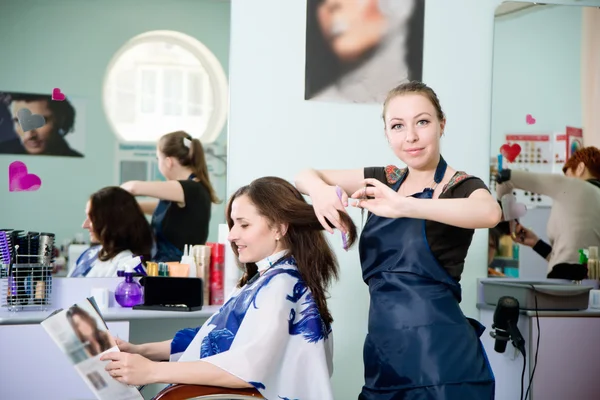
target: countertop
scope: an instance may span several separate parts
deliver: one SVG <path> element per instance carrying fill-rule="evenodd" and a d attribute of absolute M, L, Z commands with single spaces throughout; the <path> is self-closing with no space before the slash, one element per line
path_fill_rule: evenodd
<path fill-rule="evenodd" d="M 526 315 L 530 317 L 537 317 L 535 316 L 544 317 L 589 317 L 596 318 L 600 317 L 600 309 L 589 309 L 585 310 L 581 310 L 551 311 L 545 311 L 525 310 L 520 310 L 520 315 Z M 486 303 L 478 303 L 477 308 L 481 310 L 487 310 L 494 311 L 497 307 Z"/>
<path fill-rule="evenodd" d="M 220 306 L 206 306 L 202 310 L 189 312 L 179 311 L 134 310 L 130 308 L 112 307 L 102 311 L 102 315 L 106 322 L 117 321 L 122 321 L 150 319 L 164 319 L 185 318 L 202 320 L 209 317 L 219 310 Z M 38 324 L 49 316 L 56 308 L 52 307 L 45 311 L 10 311 L 7 309 L 0 309 L 0 325 L 17 325 Z"/>

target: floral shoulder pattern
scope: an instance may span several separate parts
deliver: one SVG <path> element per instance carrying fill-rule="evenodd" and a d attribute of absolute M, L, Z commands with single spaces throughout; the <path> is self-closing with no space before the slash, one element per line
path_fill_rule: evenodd
<path fill-rule="evenodd" d="M 385 166 L 385 172 L 387 183 L 390 185 L 392 185 L 403 179 L 407 172 L 407 168 L 400 168 L 396 166 L 392 165 Z M 468 179 L 475 177 L 470 175 L 463 171 L 457 171 L 447 184 L 444 187 L 442 193 L 449 189 Z"/>
<path fill-rule="evenodd" d="M 407 172 L 407 168 L 399 168 L 393 165 L 389 165 L 385 167 L 385 171 L 386 179 L 388 184 L 392 185 L 396 183 L 404 177 L 404 176 Z"/>
<path fill-rule="evenodd" d="M 463 171 L 457 171 L 447 184 L 444 187 L 442 192 L 444 192 L 462 182 L 470 178 L 472 178 L 475 176 L 470 175 Z"/>

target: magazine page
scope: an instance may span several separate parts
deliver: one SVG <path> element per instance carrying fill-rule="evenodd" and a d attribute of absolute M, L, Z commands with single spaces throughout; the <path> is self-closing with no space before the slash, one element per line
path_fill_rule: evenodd
<path fill-rule="evenodd" d="M 54 313 L 41 323 L 43 327 L 69 359 L 98 400 L 144 400 L 138 389 L 120 382 L 111 377 L 105 369 L 107 361 L 99 361 L 103 353 L 119 350 L 96 306 L 94 300 L 91 298 L 65 309 Z"/>

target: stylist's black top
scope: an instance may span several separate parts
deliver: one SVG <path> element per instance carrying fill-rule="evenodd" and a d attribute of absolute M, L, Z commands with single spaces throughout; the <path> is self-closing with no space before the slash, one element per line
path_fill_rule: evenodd
<path fill-rule="evenodd" d="M 157 252 L 153 258 L 156 262 L 180 261 L 185 245 L 204 245 L 208 237 L 212 203 L 209 191 L 204 184 L 193 180 L 193 175 L 187 180 L 178 181 L 183 189 L 185 206 L 181 207 L 175 202 L 161 200 L 158 205 L 153 215 L 151 224 L 156 237 Z"/>
<path fill-rule="evenodd" d="M 464 268 L 464 261 L 467 255 L 469 247 L 471 243 L 474 230 L 457 227 L 433 221 L 427 220 L 425 223 L 427 241 L 433 254 L 439 262 L 456 281 L 460 281 L 460 277 Z M 451 179 L 444 189 L 439 198 L 466 198 L 477 189 L 484 189 L 489 190 L 483 181 L 476 177 L 468 175 L 462 172 L 457 172 Z M 364 178 L 374 178 L 390 186 L 394 186 L 388 182 L 385 167 L 368 167 L 364 169 Z"/>

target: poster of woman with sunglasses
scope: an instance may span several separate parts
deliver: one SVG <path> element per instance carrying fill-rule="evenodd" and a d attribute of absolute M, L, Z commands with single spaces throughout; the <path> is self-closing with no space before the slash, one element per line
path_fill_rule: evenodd
<path fill-rule="evenodd" d="M 83 157 L 84 143 L 84 138 L 83 104 L 63 97 L 59 100 L 54 100 L 50 94 L 40 94 L 9 92 L 0 92 L 0 154 L 37 155 L 72 157 Z"/>

